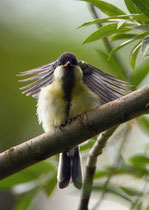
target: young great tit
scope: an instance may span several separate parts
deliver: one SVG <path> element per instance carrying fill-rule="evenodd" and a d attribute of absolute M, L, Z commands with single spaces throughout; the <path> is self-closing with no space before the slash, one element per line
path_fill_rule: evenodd
<path fill-rule="evenodd" d="M 74 118 L 81 114 L 97 107 L 110 101 L 114 100 L 123 95 L 123 92 L 127 92 L 127 82 L 122 81 L 108 74 L 103 72 L 95 67 L 83 61 L 78 61 L 75 55 L 69 52 L 65 52 L 55 61 L 48 64 L 35 69 L 20 73 L 19 77 L 20 76 L 25 76 L 36 75 L 26 79 L 20 80 L 20 82 L 26 82 L 36 80 L 38 80 L 20 89 L 27 89 L 21 93 L 34 97 L 38 99 L 37 108 L 37 112 L 39 123 L 41 123 L 45 132 L 47 132 L 55 128 L 65 124 Z M 61 154 L 60 154 L 57 179 L 59 188 L 64 188 L 68 185 L 71 179 L 76 188 L 80 189 L 82 184 L 81 159 L 78 146 Z"/>

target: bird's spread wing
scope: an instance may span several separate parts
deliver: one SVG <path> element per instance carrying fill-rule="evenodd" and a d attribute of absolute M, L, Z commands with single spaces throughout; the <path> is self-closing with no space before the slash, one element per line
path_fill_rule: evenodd
<path fill-rule="evenodd" d="M 101 100 L 101 104 L 104 104 L 108 102 L 116 99 L 120 97 L 129 92 L 128 90 L 128 86 L 129 86 L 127 82 L 120 80 L 116 78 L 115 77 L 103 72 L 95 67 L 91 65 L 86 63 L 83 61 L 79 61 L 79 65 L 81 68 L 83 72 L 83 80 L 86 85 L 94 92 L 99 96 Z"/>
<path fill-rule="evenodd" d="M 33 96 L 34 98 L 38 98 L 38 94 L 39 94 L 41 88 L 46 86 L 50 84 L 51 84 L 54 70 L 55 70 L 57 66 L 58 66 L 57 61 L 55 61 L 48 64 L 35 69 L 30 70 L 23 72 L 16 76 L 31 76 L 31 77 L 21 80 L 18 81 L 21 82 L 29 82 L 35 80 L 37 81 L 35 81 L 30 84 L 20 88 L 21 90 L 25 90 L 21 93 L 23 94 L 26 94 L 28 96 Z"/>

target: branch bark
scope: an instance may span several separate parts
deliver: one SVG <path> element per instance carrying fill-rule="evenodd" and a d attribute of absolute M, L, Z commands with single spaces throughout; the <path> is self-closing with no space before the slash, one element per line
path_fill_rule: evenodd
<path fill-rule="evenodd" d="M 132 93 L 104 105 L 79 116 L 71 123 L 65 126 L 64 130 L 56 129 L 51 132 L 45 133 L 19 145 L 15 146 L 0 154 L 0 179 L 2 179 L 38 162 L 57 154 L 68 150 L 103 131 L 139 116 L 139 115 L 149 113 L 149 86 L 146 86 Z"/>

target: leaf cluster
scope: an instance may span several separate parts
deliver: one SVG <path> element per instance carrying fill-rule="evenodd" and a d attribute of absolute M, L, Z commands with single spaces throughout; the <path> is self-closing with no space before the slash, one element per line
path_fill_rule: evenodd
<path fill-rule="evenodd" d="M 108 16 L 109 17 L 96 19 L 95 20 L 87 22 L 81 25 L 80 27 L 88 26 L 98 24 L 104 24 L 99 29 L 94 32 L 88 37 L 86 39 L 83 43 L 84 44 L 108 37 L 111 42 L 119 40 L 127 40 L 122 42 L 119 46 L 115 47 L 110 53 L 107 59 L 111 59 L 112 55 L 117 51 L 123 47 L 135 41 L 135 45 L 132 49 L 129 57 L 132 68 L 135 68 L 137 56 L 139 52 L 140 51 L 141 51 L 142 57 L 148 56 L 149 42 L 149 1 L 147 0 L 125 0 L 125 4 L 130 14 L 127 14 L 122 10 L 112 4 L 106 2 L 101 0 L 82 0 L 84 1 L 92 4 L 97 7 L 97 8 Z"/>

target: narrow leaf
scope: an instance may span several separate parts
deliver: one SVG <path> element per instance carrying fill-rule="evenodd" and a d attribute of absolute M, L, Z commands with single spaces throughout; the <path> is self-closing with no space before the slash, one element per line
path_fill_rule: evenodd
<path fill-rule="evenodd" d="M 129 12 L 133 14 L 136 13 L 142 13 L 136 6 L 132 1 L 133 0 L 124 0 L 126 6 Z"/>
<path fill-rule="evenodd" d="M 117 23 L 111 23 L 113 24 L 109 24 L 104 26 L 100 28 L 89 36 L 83 43 L 83 44 L 87 43 L 92 42 L 105 37 L 113 34 L 118 32 L 119 31 L 126 31 L 130 29 L 121 29 L 117 30 Z"/>
<path fill-rule="evenodd" d="M 131 0 L 137 7 L 140 11 L 142 11 L 145 15 L 149 17 L 149 1 L 147 0 Z"/>
<path fill-rule="evenodd" d="M 129 159 L 130 163 L 135 166 L 135 165 L 138 166 L 143 166 L 149 164 L 149 157 L 148 156 L 143 154 L 138 154 L 140 155 L 135 155 Z"/>
<path fill-rule="evenodd" d="M 128 20 L 121 20 L 118 22 L 117 29 L 120 29 L 121 27 L 121 26 L 125 25 L 123 24 L 128 22 Z"/>
<path fill-rule="evenodd" d="M 146 33 L 142 33 L 144 34 L 141 34 L 137 36 L 135 36 L 135 37 L 124 42 L 117 47 L 115 48 L 110 52 L 108 60 L 110 60 L 111 56 L 118 50 L 130 43 L 136 40 L 141 39 L 146 35 Z"/>
<path fill-rule="evenodd" d="M 141 47 L 143 58 L 145 56 L 149 48 L 149 35 L 147 35 L 143 40 L 142 45 L 142 49 Z"/>
<path fill-rule="evenodd" d="M 128 20 L 132 21 L 133 19 L 136 20 L 145 18 L 145 17 L 144 15 L 134 14 L 130 14 L 128 15 L 124 15 L 112 16 L 105 18 L 96 19 L 92 21 L 89 21 L 85 23 L 78 27 L 79 28 L 86 26 L 88 26 L 94 24 L 103 23 L 110 22 L 114 22 L 121 19 Z"/>
<path fill-rule="evenodd" d="M 120 189 L 122 190 L 127 194 L 131 196 L 141 196 L 142 194 L 142 192 L 137 190 L 137 189 L 132 188 L 128 187 L 125 187 L 121 186 Z"/>
<path fill-rule="evenodd" d="M 126 13 L 120 9 L 112 4 L 99 0 L 82 0 L 85 1 L 94 5 L 104 13 L 109 16 L 110 16 L 114 15 L 112 16 L 119 15 L 123 15 Z"/>
<path fill-rule="evenodd" d="M 138 45 L 135 45 L 130 54 L 129 59 L 131 65 L 134 70 L 135 68 L 137 56 L 141 47 L 142 41 L 138 43 L 136 44 Z"/>
<path fill-rule="evenodd" d="M 119 34 L 115 34 L 110 37 L 110 41 L 113 42 L 111 41 L 115 41 L 123 39 L 129 39 L 134 37 L 138 35 L 139 34 L 125 33 L 117 33 Z"/>
<path fill-rule="evenodd" d="M 100 184 L 93 186 L 93 190 L 99 191 L 103 191 L 114 194 L 128 201 L 132 202 L 130 198 L 128 197 L 130 196 L 126 196 L 128 195 L 123 192 L 123 191 L 116 187 L 112 185 L 107 186 L 106 188 L 102 185 L 98 185 Z"/>

